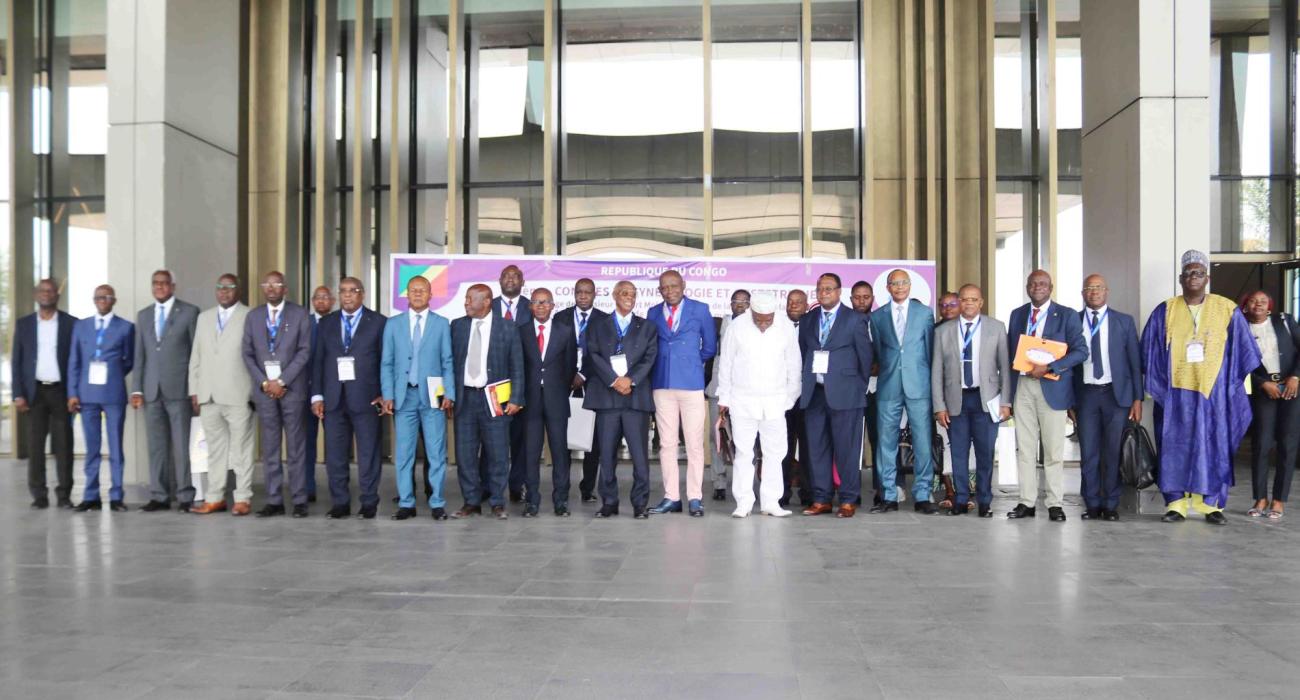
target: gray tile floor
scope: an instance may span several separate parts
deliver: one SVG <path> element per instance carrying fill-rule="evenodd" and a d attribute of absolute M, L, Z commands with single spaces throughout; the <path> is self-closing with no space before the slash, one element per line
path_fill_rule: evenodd
<path fill-rule="evenodd" d="M 0 696 L 53 698 L 474 697 L 506 698 L 667 697 L 1027 697 L 1300 697 L 1300 537 L 1291 521 L 1253 522 L 1238 514 L 1248 505 L 1248 474 L 1239 474 L 1230 527 L 1214 528 L 1196 520 L 1166 526 L 1151 516 L 1129 516 L 1118 524 L 1081 522 L 1075 505 L 1066 524 L 1007 521 L 1000 516 L 1013 502 L 1002 497 L 995 520 L 913 515 L 732 520 L 716 505 L 702 521 L 680 515 L 595 521 L 590 506 L 578 506 L 574 518 L 464 522 L 390 521 L 387 499 L 378 520 L 326 521 L 322 502 L 308 520 L 95 513 L 29 512 L 22 464 L 0 460 Z"/>

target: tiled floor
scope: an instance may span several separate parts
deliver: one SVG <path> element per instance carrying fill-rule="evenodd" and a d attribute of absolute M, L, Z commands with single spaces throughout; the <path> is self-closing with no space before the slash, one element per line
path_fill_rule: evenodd
<path fill-rule="evenodd" d="M 29 512 L 23 464 L 0 460 L 0 697 L 78 698 L 447 697 L 505 698 L 1086 697 L 1300 697 L 1300 538 L 1293 523 L 1247 521 L 1248 476 L 1242 472 L 1229 527 L 1216 529 L 1198 520 L 1167 526 L 1152 516 L 1129 516 L 1120 523 L 1086 523 L 1071 506 L 1067 523 L 1005 521 L 1010 499 L 999 499 L 997 519 L 922 517 L 906 511 L 886 516 L 733 520 L 717 505 L 701 520 L 680 515 L 595 521 L 591 506 L 577 506 L 574 517 L 446 522 L 388 520 L 391 479 L 385 481 L 381 520 L 326 521 L 322 502 L 307 520 L 98 513 Z"/>

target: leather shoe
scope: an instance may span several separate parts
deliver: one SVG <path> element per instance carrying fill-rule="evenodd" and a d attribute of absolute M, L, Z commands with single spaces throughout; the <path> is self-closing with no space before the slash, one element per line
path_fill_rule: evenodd
<path fill-rule="evenodd" d="M 431 518 L 437 521 L 446 521 L 449 517 L 446 512 L 445 508 L 440 507 L 438 508 L 433 508 L 431 512 Z"/>
<path fill-rule="evenodd" d="M 98 511 L 102 510 L 102 502 L 97 500 L 95 501 L 83 501 L 75 506 L 73 510 L 78 513 L 85 512 L 92 510 Z"/>
<path fill-rule="evenodd" d="M 619 514 L 619 505 L 603 505 L 595 515 L 596 518 L 608 518 L 616 516 Z"/>
<path fill-rule="evenodd" d="M 496 517 L 497 520 L 505 520 L 509 517 L 504 506 L 493 506 L 491 510 L 492 514 Z"/>
<path fill-rule="evenodd" d="M 1062 507 L 1049 507 L 1048 512 L 1050 521 L 1055 522 L 1065 522 L 1067 519 Z"/>
<path fill-rule="evenodd" d="M 481 515 L 482 513 L 482 509 L 480 505 L 473 505 L 465 504 L 461 509 L 453 513 L 451 517 L 453 518 L 460 519 Z"/>
<path fill-rule="evenodd" d="M 1161 521 L 1167 523 L 1173 523 L 1185 520 L 1185 516 L 1178 512 L 1173 510 L 1168 511 L 1162 516 Z"/>
<path fill-rule="evenodd" d="M 1109 522 L 1115 522 L 1119 520 L 1119 516 L 1117 511 L 1113 510 L 1102 510 L 1102 520 Z"/>
<path fill-rule="evenodd" d="M 57 501 L 57 507 L 61 509 L 70 509 L 74 507 L 69 497 L 59 497 Z"/>
<path fill-rule="evenodd" d="M 1080 516 L 1081 520 L 1089 521 L 1092 520 L 1100 520 L 1102 517 L 1102 511 L 1099 509 L 1087 509 Z"/>
<path fill-rule="evenodd" d="M 123 501 L 119 500 L 110 501 L 110 512 L 127 512 L 128 510 Z"/>
<path fill-rule="evenodd" d="M 292 509 L 292 517 L 297 518 L 306 518 L 309 514 L 308 505 L 304 503 L 305 504 L 295 504 Z"/>
<path fill-rule="evenodd" d="M 155 500 L 151 500 L 139 508 L 138 510 L 142 512 L 154 512 L 166 510 L 169 510 L 170 507 L 168 503 Z"/>
<path fill-rule="evenodd" d="M 1017 504 L 1013 510 L 1007 513 L 1007 517 L 1010 519 L 1033 518 L 1036 514 L 1036 508 L 1025 506 L 1022 504 Z"/>
<path fill-rule="evenodd" d="M 413 518 L 417 515 L 415 508 L 411 507 L 399 507 L 395 513 L 389 518 L 399 521 Z"/>
<path fill-rule="evenodd" d="M 938 507 L 931 501 L 926 500 L 924 501 L 919 501 L 914 503 L 914 511 L 926 515 L 935 515 L 939 513 Z"/>
<path fill-rule="evenodd" d="M 521 517 L 528 518 L 533 518 L 537 517 L 539 509 L 538 506 L 530 505 L 525 506 Z"/>
<path fill-rule="evenodd" d="M 555 516 L 560 517 L 570 517 L 570 512 L 566 504 L 561 504 L 554 507 L 554 512 Z"/>
<path fill-rule="evenodd" d="M 368 505 L 360 507 L 359 514 L 363 519 L 374 519 L 377 514 L 377 505 Z"/>
<path fill-rule="evenodd" d="M 966 514 L 967 508 L 965 504 L 955 504 L 945 512 L 950 516 L 958 516 Z"/>
<path fill-rule="evenodd" d="M 523 501 L 523 492 L 515 490 L 510 490 L 509 495 L 509 499 L 511 503 L 519 503 Z"/>
<path fill-rule="evenodd" d="M 806 516 L 813 516 L 831 513 L 833 509 L 830 503 L 824 503 L 815 502 L 801 512 Z"/>
<path fill-rule="evenodd" d="M 187 513 L 191 512 L 194 507 L 193 502 L 178 502 L 177 507 L 177 513 Z"/>
<path fill-rule="evenodd" d="M 582 493 L 581 496 L 581 503 L 594 503 L 598 501 L 595 495 L 591 493 Z"/>
<path fill-rule="evenodd" d="M 37 510 L 46 509 L 50 506 L 48 499 L 49 498 L 35 499 L 30 505 L 30 509 Z"/>
<path fill-rule="evenodd" d="M 665 498 L 658 504 L 648 510 L 654 514 L 661 514 L 677 512 L 682 512 L 682 505 L 680 500 L 675 501 Z"/>
<path fill-rule="evenodd" d="M 400 496 L 396 496 L 392 497 L 391 502 L 394 504 L 399 504 L 400 502 Z"/>
<path fill-rule="evenodd" d="M 715 488 L 713 494 L 712 499 L 715 501 L 726 501 L 726 490 L 723 488 Z"/>
<path fill-rule="evenodd" d="M 869 513 L 878 514 L 898 511 L 898 501 L 882 501 L 875 504 L 869 509 Z"/>
<path fill-rule="evenodd" d="M 838 518 L 852 518 L 856 511 L 857 505 L 853 503 L 841 503 L 835 515 Z"/>
<path fill-rule="evenodd" d="M 267 504 L 256 513 L 256 517 L 261 518 L 276 516 L 281 516 L 285 515 L 285 508 L 283 504 Z"/>
<path fill-rule="evenodd" d="M 985 505 L 980 505 L 978 511 L 978 517 L 983 518 L 992 518 L 991 506 Z"/>
<path fill-rule="evenodd" d="M 308 495 L 307 502 L 310 503 L 308 504 L 317 502 L 317 497 L 315 493 L 312 493 Z"/>
<path fill-rule="evenodd" d="M 206 502 L 193 508 L 191 512 L 195 514 L 209 514 L 219 512 L 223 512 L 227 509 L 224 500 L 219 502 Z"/>
<path fill-rule="evenodd" d="M 1205 515 L 1206 522 L 1210 524 L 1222 526 L 1227 524 L 1227 520 L 1222 511 L 1215 511 Z"/>
<path fill-rule="evenodd" d="M 691 499 L 689 502 L 689 515 L 692 517 L 701 517 L 704 515 L 704 511 L 701 500 L 697 499 Z"/>
<path fill-rule="evenodd" d="M 649 512 L 647 508 L 643 507 L 634 507 L 633 518 L 643 520 L 649 519 Z"/>
<path fill-rule="evenodd" d="M 334 506 L 326 514 L 327 519 L 344 519 L 350 517 L 350 508 L 347 506 Z"/>
<path fill-rule="evenodd" d="M 251 511 L 251 502 L 236 502 L 231 510 L 232 516 L 247 516 Z"/>

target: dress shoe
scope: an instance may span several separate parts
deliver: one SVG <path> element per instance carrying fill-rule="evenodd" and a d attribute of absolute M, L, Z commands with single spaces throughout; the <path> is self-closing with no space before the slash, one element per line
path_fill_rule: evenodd
<path fill-rule="evenodd" d="M 206 502 L 198 506 L 193 508 L 191 512 L 198 514 L 207 514 L 226 511 L 226 505 L 224 500 L 217 502 Z"/>
<path fill-rule="evenodd" d="M 538 506 L 530 505 L 525 506 L 521 517 L 528 518 L 533 518 L 537 517 L 539 509 Z"/>
<path fill-rule="evenodd" d="M 114 500 L 110 502 L 110 512 L 127 512 L 128 510 L 127 506 L 120 500 Z"/>
<path fill-rule="evenodd" d="M 554 511 L 555 517 L 570 517 L 570 512 L 566 504 L 555 505 Z"/>
<path fill-rule="evenodd" d="M 449 516 L 447 514 L 445 508 L 440 507 L 436 508 L 433 508 L 431 512 L 431 518 L 437 521 L 442 521 L 447 520 Z"/>
<path fill-rule="evenodd" d="M 49 502 L 48 498 L 35 499 L 30 505 L 30 509 L 37 510 L 47 509 L 49 506 Z"/>
<path fill-rule="evenodd" d="M 619 509 L 618 505 L 603 505 L 595 515 L 596 518 L 608 518 L 616 516 L 619 514 Z"/>
<path fill-rule="evenodd" d="M 308 505 L 304 503 L 302 504 L 295 504 L 292 509 L 292 517 L 297 518 L 306 518 L 309 514 Z"/>
<path fill-rule="evenodd" d="M 74 507 L 69 497 L 59 497 L 57 501 L 57 507 L 61 509 L 70 509 Z"/>
<path fill-rule="evenodd" d="M 1035 517 L 1036 511 L 1035 507 L 1029 507 L 1022 504 L 1017 504 L 1013 510 L 1007 513 L 1007 518 L 1012 519 L 1031 518 Z"/>
<path fill-rule="evenodd" d="M 713 494 L 712 499 L 715 501 L 726 501 L 726 490 L 723 488 L 715 488 Z"/>
<path fill-rule="evenodd" d="M 1050 521 L 1055 522 L 1065 522 L 1067 519 L 1062 507 L 1049 507 L 1048 512 Z"/>
<path fill-rule="evenodd" d="M 773 517 L 782 518 L 788 517 L 792 515 L 792 511 L 791 511 L 779 506 L 774 508 L 762 508 L 760 511 L 761 514 Z"/>
<path fill-rule="evenodd" d="M 400 502 L 400 496 L 396 496 L 392 497 L 391 502 L 394 504 L 399 504 Z"/>
<path fill-rule="evenodd" d="M 581 496 L 581 503 L 594 503 L 598 501 L 595 495 L 591 493 L 582 493 Z"/>
<path fill-rule="evenodd" d="M 813 516 L 831 513 L 833 509 L 831 504 L 814 502 L 807 508 L 802 511 L 802 514 L 806 516 Z"/>
<path fill-rule="evenodd" d="M 523 492 L 518 490 L 509 490 L 509 499 L 511 503 L 519 503 L 523 501 Z"/>
<path fill-rule="evenodd" d="M 1173 510 L 1169 510 L 1162 516 L 1161 521 L 1167 523 L 1173 523 L 1185 520 L 1185 516 L 1178 512 Z"/>
<path fill-rule="evenodd" d="M 482 509 L 480 505 L 473 505 L 465 504 L 461 509 L 453 513 L 451 517 L 458 519 L 467 518 L 480 515 L 482 514 Z"/>
<path fill-rule="evenodd" d="M 930 500 L 914 502 L 914 511 L 926 515 L 935 515 L 939 513 L 938 507 Z"/>
<path fill-rule="evenodd" d="M 643 506 L 644 507 L 634 507 L 633 519 L 645 520 L 649 519 L 650 512 L 647 508 Z"/>
<path fill-rule="evenodd" d="M 178 502 L 177 507 L 177 513 L 190 513 L 194 507 L 193 502 Z"/>
<path fill-rule="evenodd" d="M 1206 513 L 1205 518 L 1206 522 L 1210 524 L 1222 526 L 1227 524 L 1227 520 L 1222 511 L 1214 511 L 1216 512 Z"/>
<path fill-rule="evenodd" d="M 283 504 L 267 504 L 256 513 L 256 517 L 261 518 L 276 516 L 281 516 L 285 515 L 286 511 Z"/>
<path fill-rule="evenodd" d="M 853 503 L 841 503 L 836 513 L 836 518 L 852 518 L 856 511 L 857 505 Z"/>
<path fill-rule="evenodd" d="M 168 503 L 155 500 L 150 500 L 150 501 L 138 509 L 142 512 L 154 512 L 167 510 L 171 509 Z"/>
<path fill-rule="evenodd" d="M 992 518 L 991 506 L 985 505 L 980 505 L 978 511 L 978 517 L 983 518 Z"/>
<path fill-rule="evenodd" d="M 359 514 L 363 519 L 374 519 L 377 514 L 377 505 L 368 505 L 360 507 Z"/>
<path fill-rule="evenodd" d="M 882 501 L 875 504 L 869 509 L 869 513 L 875 514 L 879 514 L 898 511 L 899 506 L 897 501 Z"/>
<path fill-rule="evenodd" d="M 680 500 L 675 501 L 665 498 L 658 504 L 648 510 L 654 514 L 661 514 L 677 512 L 682 512 L 683 508 Z"/>
<path fill-rule="evenodd" d="M 730 514 L 732 518 L 740 519 L 747 518 L 750 514 L 750 510 L 738 507 Z"/>
<path fill-rule="evenodd" d="M 1089 521 L 1092 520 L 1100 520 L 1102 517 L 1102 511 L 1099 509 L 1086 509 L 1080 516 L 1081 520 Z"/>
<path fill-rule="evenodd" d="M 697 499 L 691 499 L 689 502 L 689 515 L 692 517 L 701 517 L 704 515 L 704 511 L 701 500 Z M 679 508 L 680 510 L 680 503 Z"/>
<path fill-rule="evenodd" d="M 315 493 L 312 493 L 308 495 L 307 502 L 309 503 L 313 503 L 317 502 L 317 497 Z"/>
<path fill-rule="evenodd" d="M 242 502 L 236 502 L 231 510 L 232 516 L 247 516 L 251 511 L 251 503 L 246 501 Z"/>
<path fill-rule="evenodd" d="M 497 520 L 504 520 L 508 519 L 508 514 L 504 506 L 493 506 L 491 509 L 492 514 L 494 515 Z"/>
<path fill-rule="evenodd" d="M 334 506 L 326 514 L 327 519 L 344 519 L 350 517 L 350 508 L 347 506 Z"/>
<path fill-rule="evenodd" d="M 945 512 L 950 516 L 957 516 L 964 515 L 967 511 L 966 505 L 962 504 L 955 504 Z"/>
<path fill-rule="evenodd" d="M 74 512 L 79 512 L 77 513 L 86 512 L 92 510 L 98 511 L 102 510 L 102 502 L 97 500 L 95 501 L 84 501 L 78 504 L 73 508 Z"/>
<path fill-rule="evenodd" d="M 790 499 L 784 497 L 778 500 L 778 505 L 783 508 L 789 507 L 790 503 Z"/>
<path fill-rule="evenodd" d="M 411 507 L 399 507 L 395 513 L 390 518 L 397 521 L 409 519 L 416 517 L 417 514 L 415 508 Z"/>
<path fill-rule="evenodd" d="M 1119 520 L 1119 516 L 1117 511 L 1113 510 L 1102 510 L 1102 520 L 1109 522 L 1115 522 Z"/>

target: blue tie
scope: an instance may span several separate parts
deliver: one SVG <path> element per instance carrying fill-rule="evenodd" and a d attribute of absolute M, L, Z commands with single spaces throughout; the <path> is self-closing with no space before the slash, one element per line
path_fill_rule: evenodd
<path fill-rule="evenodd" d="M 166 307 L 159 304 L 156 322 L 156 339 L 161 340 L 164 332 L 166 317 Z"/>
<path fill-rule="evenodd" d="M 345 353 L 349 351 L 353 336 L 355 318 L 355 314 L 344 314 L 344 336 L 343 340 Z"/>
<path fill-rule="evenodd" d="M 419 379 L 418 366 L 420 342 L 422 339 L 422 315 L 417 315 L 415 328 L 411 338 L 411 345 L 412 349 L 407 379 L 409 385 L 418 385 Z"/>
<path fill-rule="evenodd" d="M 827 314 L 824 310 L 823 312 L 820 327 L 819 342 L 820 346 L 824 346 L 833 325 L 834 317 L 834 313 Z"/>
<path fill-rule="evenodd" d="M 1092 333 L 1090 345 L 1092 372 L 1094 379 L 1098 380 L 1102 379 L 1104 373 L 1098 311 L 1092 311 L 1091 329 Z"/>
<path fill-rule="evenodd" d="M 963 334 L 963 351 L 962 355 L 964 388 L 974 388 L 975 384 L 973 373 L 973 341 L 970 337 L 972 332 L 972 322 L 967 321 L 965 330 Z"/>

